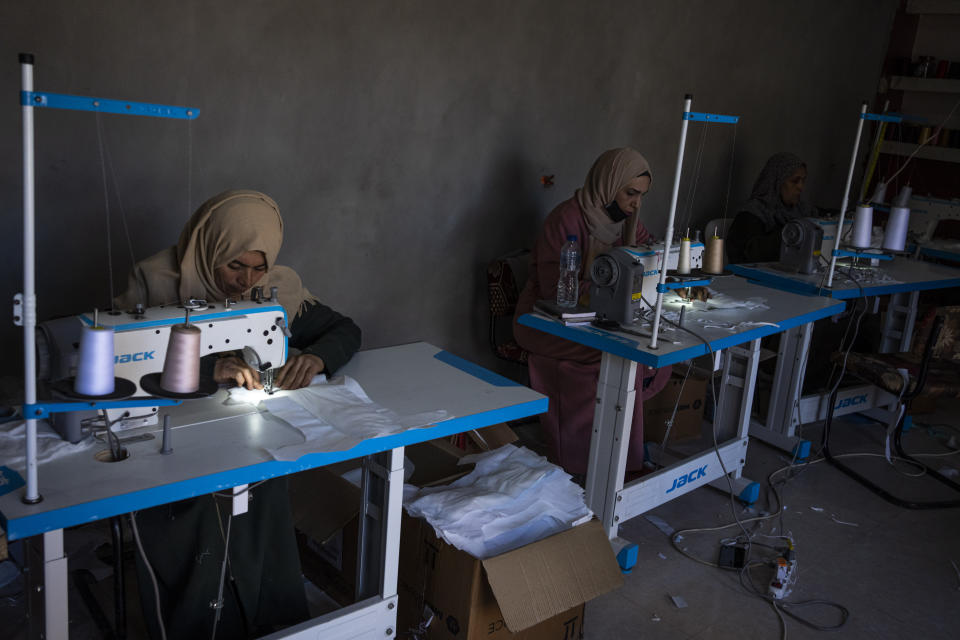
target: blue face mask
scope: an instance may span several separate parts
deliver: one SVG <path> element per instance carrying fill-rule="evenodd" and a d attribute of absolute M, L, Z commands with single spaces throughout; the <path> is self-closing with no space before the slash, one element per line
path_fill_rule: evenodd
<path fill-rule="evenodd" d="M 611 204 L 604 208 L 611 220 L 615 223 L 621 222 L 627 218 L 628 214 L 622 210 L 618 203 L 614 200 Z"/>

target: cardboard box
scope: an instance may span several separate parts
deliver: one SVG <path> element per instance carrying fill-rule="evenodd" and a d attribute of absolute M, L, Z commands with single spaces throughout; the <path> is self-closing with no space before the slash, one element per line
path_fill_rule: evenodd
<path fill-rule="evenodd" d="M 670 419 L 676 404 L 677 411 L 671 431 L 669 442 L 677 441 L 701 437 L 707 386 L 707 379 L 691 373 L 684 384 L 684 377 L 687 367 L 683 366 L 678 374 L 676 368 L 662 391 L 644 402 L 644 441 L 662 443 L 666 429 L 666 421 Z"/>
<path fill-rule="evenodd" d="M 430 640 L 575 640 L 583 636 L 584 603 L 622 585 L 623 578 L 603 529 L 597 521 L 592 521 L 492 558 L 480 560 L 443 542 L 426 521 L 405 516 L 401 542 L 398 629 L 405 631 L 419 625 L 426 607 L 435 616 L 424 637 Z"/>
<path fill-rule="evenodd" d="M 602 527 L 596 520 L 487 560 L 478 560 L 438 539 L 431 525 L 403 512 L 398 587 L 398 632 L 405 632 L 421 623 L 425 605 L 435 616 L 424 637 L 429 640 L 576 640 L 583 637 L 584 602 L 619 587 L 624 580 Z M 341 604 L 352 604 L 356 570 L 356 545 L 360 489 L 338 475 L 347 469 L 337 466 L 291 475 L 290 491 L 304 574 Z M 473 469 L 456 463 L 466 453 L 444 439 L 407 448 L 406 455 L 414 462 L 415 472 L 409 482 L 422 486 L 448 483 Z"/>
<path fill-rule="evenodd" d="M 305 471 L 289 477 L 289 494 L 302 566 L 305 576 L 343 606 L 354 602 L 358 534 L 361 491 L 358 486 L 343 478 L 342 474 L 360 466 L 360 461 L 355 460 Z M 415 466 L 409 482 L 421 487 L 448 483 L 470 472 L 474 466 L 457 464 L 465 452 L 445 440 L 436 440 L 405 448 L 405 455 Z"/>
<path fill-rule="evenodd" d="M 459 448 L 468 453 L 479 453 L 494 450 L 502 446 L 516 442 L 519 438 L 515 432 L 505 423 L 501 423 L 483 428 L 466 432 L 452 437 L 451 441 Z"/>

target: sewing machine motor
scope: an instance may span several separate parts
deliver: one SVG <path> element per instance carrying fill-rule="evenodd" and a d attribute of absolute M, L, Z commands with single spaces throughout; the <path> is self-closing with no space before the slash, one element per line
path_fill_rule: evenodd
<path fill-rule="evenodd" d="M 821 246 L 823 241 L 823 228 L 807 219 L 799 218 L 787 222 L 781 231 L 780 264 L 788 271 L 804 274 L 812 274 L 817 272 Z"/>

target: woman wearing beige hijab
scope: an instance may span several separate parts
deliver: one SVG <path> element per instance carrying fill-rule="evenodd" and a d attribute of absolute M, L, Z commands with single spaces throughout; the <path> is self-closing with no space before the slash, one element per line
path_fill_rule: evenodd
<path fill-rule="evenodd" d="M 275 263 L 283 240 L 283 224 L 278 205 L 268 196 L 257 191 L 231 190 L 212 197 L 196 211 L 183 229 L 177 244 L 136 264 L 126 292 L 116 300 L 118 308 L 132 308 L 138 303 L 148 306 L 175 303 L 195 297 L 212 302 L 247 297 L 253 286 L 262 286 L 265 293 L 278 286 L 280 304 L 285 308 L 292 335 L 289 345 L 293 354 L 277 374 L 276 385 L 293 390 L 305 386 L 318 373 L 332 374 L 359 349 L 361 333 L 353 321 L 320 303 L 304 286 L 295 270 Z M 261 388 L 258 374 L 235 355 L 226 355 L 204 363 L 204 371 L 222 383 L 235 382 L 248 388 Z"/>
<path fill-rule="evenodd" d="M 142 510 L 136 515 L 144 556 L 150 561 L 149 569 L 138 553 L 137 570 L 144 618 L 152 638 L 161 637 L 153 585 L 154 576 L 167 638 L 210 638 L 216 615 L 216 638 L 258 637 L 309 617 L 285 477 L 263 481 L 252 488 L 248 513 L 229 521 L 230 504 L 213 494 Z M 116 301 L 119 308 L 130 309 L 139 303 L 149 307 L 199 297 L 211 302 L 247 296 L 253 286 L 278 287 L 279 302 L 285 308 L 292 335 L 288 346 L 301 352 L 289 358 L 275 381 L 285 388 L 305 387 L 318 372 L 332 373 L 348 361 L 360 346 L 360 331 L 352 320 L 319 303 L 292 269 L 276 264 L 283 237 L 283 223 L 276 202 L 260 192 L 227 190 L 204 203 L 189 220 L 175 245 L 137 264 L 126 292 Z M 221 382 L 243 384 L 249 388 L 260 386 L 257 374 L 239 358 L 231 355 L 203 361 L 202 370 Z M 228 579 L 221 589 L 226 549 L 222 532 L 230 529 Z M 222 593 L 222 608 L 210 608 Z"/>
<path fill-rule="evenodd" d="M 644 196 L 651 186 L 652 176 L 646 159 L 634 149 L 620 148 L 606 151 L 597 158 L 587 175 L 584 186 L 576 191 L 573 197 L 559 204 L 547 217 L 530 256 L 530 275 L 517 305 L 516 317 L 532 311 L 537 299 L 556 300 L 560 250 L 568 236 L 575 236 L 584 260 L 580 272 L 581 300 L 589 290 L 590 266 L 597 255 L 614 246 L 647 244 L 653 239 L 639 218 L 639 210 Z M 528 362 L 531 386 L 549 397 L 549 410 L 539 418 L 549 447 L 549 458 L 572 474 L 582 474 L 586 472 L 601 354 L 598 350 L 553 336 L 519 324 L 514 318 L 514 334 L 518 343 L 529 352 Z M 643 459 L 642 401 L 662 389 L 669 376 L 669 368 L 654 370 L 642 365 L 637 377 L 637 390 L 627 470 L 633 472 L 642 471 Z"/>

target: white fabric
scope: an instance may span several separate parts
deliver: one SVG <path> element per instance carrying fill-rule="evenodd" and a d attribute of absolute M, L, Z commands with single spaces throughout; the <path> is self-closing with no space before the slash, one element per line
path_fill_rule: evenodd
<path fill-rule="evenodd" d="M 230 390 L 230 401 L 248 402 L 259 406 L 297 430 L 304 438 L 303 442 L 267 450 L 276 460 L 291 461 L 310 453 L 349 450 L 365 440 L 398 433 L 411 429 L 425 427 L 450 418 L 444 409 L 406 416 L 402 416 L 373 402 L 354 379 L 344 376 L 339 376 L 328 381 L 319 375 L 308 388 L 276 392 L 270 395 L 262 391 Z"/>
<path fill-rule="evenodd" d="M 93 436 L 88 436 L 76 444 L 63 440 L 59 434 L 45 422 L 37 420 L 37 463 L 41 464 L 74 453 L 86 450 L 95 443 Z M 26 465 L 25 459 L 26 447 L 25 443 L 26 431 L 26 421 L 18 421 L 0 425 L 0 466 L 7 466 L 18 471 L 25 471 Z"/>
<path fill-rule="evenodd" d="M 560 468 L 525 448 L 506 445 L 494 451 L 464 457 L 460 464 L 475 463 L 475 469 L 469 474 L 446 486 L 421 489 L 405 486 L 404 503 L 408 512 L 415 517 L 424 517 L 434 528 L 438 536 L 454 546 L 480 559 L 500 554 L 569 528 L 590 519 L 593 515 L 584 502 L 582 488 L 572 482 L 571 477 Z"/>

